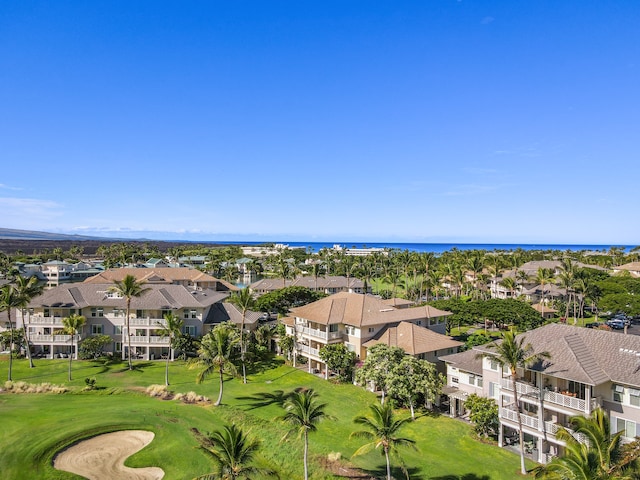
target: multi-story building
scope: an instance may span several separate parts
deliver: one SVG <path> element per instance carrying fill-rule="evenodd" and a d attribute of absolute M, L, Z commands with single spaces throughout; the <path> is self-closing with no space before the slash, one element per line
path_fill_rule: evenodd
<path fill-rule="evenodd" d="M 422 341 L 428 338 L 441 350 L 440 354 L 454 353 L 460 344 L 443 335 L 446 329 L 445 318 L 452 313 L 425 306 L 397 309 L 370 295 L 342 292 L 327 297 L 307 305 L 292 309 L 292 316 L 285 320 L 287 333 L 295 336 L 297 353 L 306 358 L 309 371 L 316 371 L 328 373 L 325 364 L 319 356 L 320 349 L 327 344 L 343 343 L 361 359 L 365 359 L 367 342 L 394 344 L 399 346 L 397 334 L 408 335 L 410 339 Z M 422 354 L 423 358 L 433 351 L 421 346 L 415 351 L 418 355 Z M 428 332 L 417 331 L 405 324 L 412 324 L 422 329 L 428 329 Z M 449 339 L 445 346 L 441 340 Z M 405 344 L 403 339 L 400 344 Z"/>
<path fill-rule="evenodd" d="M 537 462 L 546 463 L 563 452 L 564 442 L 555 437 L 559 426 L 568 427 L 570 418 L 579 415 L 589 416 L 596 408 L 602 408 L 609 416 L 613 432 L 624 431 L 624 437 L 631 439 L 640 433 L 638 426 L 640 422 L 640 336 L 557 324 L 550 324 L 516 336 L 537 353 L 547 352 L 550 357 L 532 366 L 518 371 L 519 380 L 514 385 L 508 372 L 501 369 L 495 360 L 496 350 L 486 345 L 475 347 L 470 352 L 440 357 L 447 365 L 448 389 L 452 415 L 461 415 L 464 411 L 463 402 L 467 395 L 475 393 L 495 399 L 498 405 L 500 425 L 499 446 L 516 445 L 518 436 L 518 413 L 514 404 L 514 388 L 516 388 L 521 405 L 520 417 L 523 425 L 524 441 L 528 456 Z"/>
<path fill-rule="evenodd" d="M 126 336 L 129 335 L 133 356 L 150 360 L 160 358 L 168 353 L 168 339 L 162 336 L 161 331 L 165 324 L 164 315 L 170 313 L 179 316 L 184 322 L 184 332 L 194 336 L 204 335 L 215 324 L 225 321 L 241 322 L 241 315 L 233 305 L 223 302 L 230 293 L 204 289 L 197 289 L 181 285 L 158 283 L 149 283 L 144 285 L 148 290 L 140 296 L 131 298 L 131 313 L 128 332 L 126 321 L 126 299 L 109 290 L 113 283 L 102 283 L 85 282 L 73 284 L 65 284 L 46 291 L 30 303 L 23 321 L 21 313 L 17 310 L 13 316 L 18 328 L 25 326 L 28 330 L 33 352 L 36 356 L 55 357 L 78 354 L 73 349 L 71 337 L 61 333 L 64 318 L 74 314 L 86 317 L 86 324 L 80 334 L 80 340 L 95 334 L 109 335 L 113 342 L 105 348 L 105 352 L 121 356 L 128 343 Z M 246 318 L 246 328 L 254 328 L 260 314 L 251 311 Z"/>
<path fill-rule="evenodd" d="M 261 295 L 280 289 L 293 286 L 302 287 L 328 294 L 333 294 L 341 292 L 362 293 L 370 293 L 372 287 L 366 286 L 367 292 L 365 292 L 365 283 L 361 280 L 357 278 L 340 276 L 324 276 L 320 277 L 308 276 L 299 276 L 293 279 L 274 278 L 262 279 L 252 283 L 249 287 L 254 294 Z"/>

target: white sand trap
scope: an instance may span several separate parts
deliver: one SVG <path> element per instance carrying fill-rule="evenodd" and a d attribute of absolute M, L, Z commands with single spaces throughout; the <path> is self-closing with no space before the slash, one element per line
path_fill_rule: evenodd
<path fill-rule="evenodd" d="M 164 476 L 164 471 L 158 467 L 132 468 L 127 467 L 123 464 L 127 458 L 142 449 L 152 441 L 155 433 L 139 430 L 126 430 L 101 435 L 82 441 L 58 454 L 54 460 L 54 468 L 80 475 L 90 480 L 161 480 Z"/>

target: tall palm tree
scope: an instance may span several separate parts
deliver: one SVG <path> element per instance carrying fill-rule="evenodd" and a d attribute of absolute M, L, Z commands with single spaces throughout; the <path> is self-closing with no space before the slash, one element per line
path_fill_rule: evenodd
<path fill-rule="evenodd" d="M 233 362 L 234 350 L 239 341 L 237 331 L 229 325 L 225 324 L 219 324 L 201 339 L 201 345 L 198 351 L 199 357 L 193 366 L 201 368 L 196 377 L 196 383 L 201 383 L 217 369 L 219 373 L 219 395 L 217 400 L 214 405 L 219 406 L 222 400 L 224 383 L 224 374 L 228 373 L 234 376 L 237 372 L 236 366 Z"/>
<path fill-rule="evenodd" d="M 539 267 L 536 273 L 536 280 L 541 286 L 542 292 L 541 301 L 541 305 L 545 305 L 545 284 L 548 284 L 553 278 L 553 271 L 550 269 Z"/>
<path fill-rule="evenodd" d="M 22 301 L 18 292 L 15 286 L 10 284 L 6 284 L 0 288 L 0 311 L 7 311 L 8 321 L 10 333 L 9 354 L 8 381 L 12 381 L 12 365 L 14 341 L 14 329 L 11 315 L 12 309 L 19 307 Z"/>
<path fill-rule="evenodd" d="M 246 373 L 246 345 L 245 324 L 247 311 L 249 311 L 256 308 L 256 302 L 249 288 L 244 288 L 230 297 L 229 301 L 238 307 L 242 314 L 242 318 L 240 332 L 240 341 L 241 359 L 242 367 L 243 383 L 247 384 Z"/>
<path fill-rule="evenodd" d="M 81 315 L 73 314 L 68 317 L 62 319 L 64 333 L 71 336 L 70 340 L 72 347 L 69 357 L 68 380 L 72 380 L 71 368 L 74 351 L 77 359 L 78 347 L 78 341 L 77 337 L 79 332 L 86 323 L 86 318 Z M 75 350 L 74 347 L 74 339 L 75 341 Z"/>
<path fill-rule="evenodd" d="M 359 438 L 363 438 L 371 441 L 358 449 L 353 455 L 356 456 L 366 453 L 374 449 L 381 448 L 386 460 L 386 464 L 387 480 L 391 480 L 391 469 L 390 456 L 397 453 L 398 446 L 408 446 L 415 449 L 415 441 L 405 437 L 398 436 L 401 429 L 405 424 L 411 421 L 411 417 L 399 418 L 395 418 L 392 402 L 387 402 L 383 405 L 374 404 L 370 406 L 371 416 L 359 416 L 354 419 L 354 423 L 363 426 L 364 430 L 356 431 L 351 434 L 351 437 Z M 406 475 L 406 470 L 402 467 L 405 472 Z"/>
<path fill-rule="evenodd" d="M 166 313 L 164 316 L 164 323 L 158 322 L 161 327 L 160 334 L 163 337 L 167 337 L 169 341 L 169 350 L 166 361 L 165 372 L 165 385 L 169 386 L 169 361 L 172 360 L 174 355 L 173 346 L 175 339 L 180 335 L 184 323 L 182 319 L 172 313 Z"/>
<path fill-rule="evenodd" d="M 25 277 L 19 275 L 15 278 L 14 283 L 20 299 L 20 308 L 25 337 L 26 346 L 26 350 L 30 368 L 34 367 L 31 350 L 29 335 L 29 327 L 28 323 L 25 323 L 25 310 L 31 300 L 42 292 L 43 287 L 39 282 L 37 276 Z"/>
<path fill-rule="evenodd" d="M 294 430 L 298 430 L 298 436 L 303 438 L 304 442 L 304 453 L 303 457 L 304 467 L 304 479 L 308 480 L 308 433 L 317 431 L 317 425 L 320 421 L 330 418 L 325 412 L 326 404 L 317 402 L 317 393 L 311 389 L 303 389 L 292 392 L 285 401 L 284 406 L 286 414 L 280 419 L 291 424 Z"/>
<path fill-rule="evenodd" d="M 133 369 L 131 349 L 130 317 L 131 305 L 131 299 L 135 297 L 139 297 L 151 289 L 144 286 L 144 282 L 138 281 L 133 275 L 127 274 L 121 281 L 115 280 L 114 285 L 109 287 L 108 291 L 118 294 L 126 299 L 126 329 L 129 371 Z M 123 352 L 123 360 L 124 358 L 124 350 Z"/>
<path fill-rule="evenodd" d="M 626 476 L 633 471 L 638 472 L 638 439 L 635 446 L 630 450 L 631 454 L 627 455 L 621 440 L 624 430 L 612 435 L 608 418 L 605 412 L 601 409 L 595 409 L 590 417 L 578 416 L 571 418 L 570 423 L 573 430 L 586 436 L 589 442 L 578 442 L 574 435 L 563 427 L 559 427 L 556 437 L 566 443 L 564 456 L 554 458 L 549 464 L 536 468 L 535 472 L 536 478 L 541 478 L 561 480 L 593 479 L 598 480 L 629 479 L 638 477 Z"/>
<path fill-rule="evenodd" d="M 250 479 L 254 475 L 264 476 L 275 475 L 272 471 L 252 465 L 261 444 L 259 440 L 250 438 L 238 427 L 232 424 L 224 426 L 221 430 L 215 431 L 207 436 L 198 438 L 202 447 L 214 460 L 216 464 L 216 471 L 212 474 L 197 477 L 197 480 L 221 480 Z"/>
<path fill-rule="evenodd" d="M 525 476 L 526 470 L 524 456 L 524 444 L 521 414 L 520 401 L 517 388 L 518 372 L 519 367 L 523 369 L 533 365 L 544 358 L 550 358 L 549 352 L 534 352 L 533 347 L 529 344 L 525 344 L 525 335 L 518 339 L 513 331 L 509 331 L 504 333 L 501 341 L 487 345 L 488 348 L 495 349 L 495 356 L 492 357 L 500 366 L 508 368 L 513 385 L 514 401 L 517 413 L 519 432 L 519 441 L 521 461 L 521 473 Z"/>

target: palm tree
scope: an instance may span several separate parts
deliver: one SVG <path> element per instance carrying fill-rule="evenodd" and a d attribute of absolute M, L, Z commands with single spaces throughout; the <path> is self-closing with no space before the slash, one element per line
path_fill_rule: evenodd
<path fill-rule="evenodd" d="M 411 417 L 399 418 L 395 418 L 392 402 L 387 402 L 383 405 L 374 404 L 370 406 L 371 416 L 359 416 L 354 419 L 354 423 L 363 426 L 366 430 L 356 431 L 351 434 L 351 437 L 362 438 L 371 441 L 358 449 L 354 454 L 354 456 L 360 455 L 381 447 L 386 461 L 387 480 L 392 480 L 391 471 L 390 456 L 397 453 L 397 448 L 401 446 L 408 446 L 415 449 L 415 441 L 405 437 L 398 436 L 400 429 L 407 423 L 411 421 Z M 402 467 L 405 472 L 406 475 L 406 470 Z"/>
<path fill-rule="evenodd" d="M 74 339 L 75 341 L 75 354 L 77 359 L 78 347 L 78 341 L 77 336 L 79 332 L 86 323 L 86 318 L 81 315 L 73 314 L 68 317 L 62 319 L 63 327 L 64 325 L 63 332 L 71 336 L 70 340 L 72 345 L 72 348 L 69 357 L 68 380 L 72 381 L 71 367 L 74 354 Z"/>
<path fill-rule="evenodd" d="M 130 316 L 131 304 L 131 299 L 134 297 L 140 297 L 151 288 L 144 287 L 144 282 L 139 282 L 134 276 L 129 274 L 124 277 L 121 281 L 115 280 L 113 286 L 109 287 L 108 291 L 115 293 L 126 299 L 126 325 L 127 345 L 129 370 L 133 369 L 131 350 Z"/>
<path fill-rule="evenodd" d="M 169 341 L 169 352 L 166 359 L 165 376 L 165 385 L 169 386 L 169 361 L 173 359 L 174 352 L 173 349 L 173 344 L 175 340 L 180 334 L 184 323 L 182 319 L 172 313 L 166 313 L 164 316 L 164 323 L 158 322 L 161 327 L 160 334 L 163 337 L 167 337 Z"/>
<path fill-rule="evenodd" d="M 294 430 L 298 430 L 298 436 L 303 438 L 304 442 L 304 453 L 303 457 L 304 467 L 304 479 L 308 480 L 308 433 L 317 431 L 317 424 L 324 419 L 330 418 L 325 412 L 326 404 L 317 402 L 317 395 L 315 391 L 311 389 L 303 389 L 292 392 L 285 401 L 284 407 L 287 413 L 280 419 L 291 424 Z"/>
<path fill-rule="evenodd" d="M 537 282 L 541 285 L 542 293 L 540 305 L 545 305 L 545 284 L 549 283 L 553 278 L 553 271 L 550 269 L 539 267 L 536 273 L 536 278 Z"/>
<path fill-rule="evenodd" d="M 587 438 L 589 442 L 579 442 L 565 427 L 559 427 L 556 437 L 566 443 L 564 456 L 554 458 L 549 464 L 536 468 L 535 473 L 536 478 L 542 478 L 562 480 L 591 479 L 595 480 L 633 478 L 625 475 L 632 470 L 637 472 L 638 444 L 637 439 L 633 448 L 629 449 L 622 445 L 621 438 L 624 430 L 612 435 L 608 418 L 603 409 L 595 409 L 590 417 L 578 416 L 570 418 L 571 427 L 574 431 L 583 435 Z M 628 450 L 631 454 L 627 455 Z"/>
<path fill-rule="evenodd" d="M 249 479 L 253 475 L 267 476 L 275 473 L 271 471 L 253 466 L 252 463 L 260 446 L 260 441 L 247 437 L 243 431 L 234 424 L 224 426 L 221 430 L 214 431 L 206 437 L 198 437 L 202 447 L 213 458 L 218 470 L 212 474 L 197 477 L 198 480 L 232 480 L 244 478 Z"/>
<path fill-rule="evenodd" d="M 12 381 L 12 365 L 14 341 L 14 331 L 11 314 L 12 309 L 20 306 L 22 301 L 18 292 L 15 286 L 10 284 L 5 284 L 0 290 L 0 311 L 7 311 L 8 321 L 10 333 L 9 354 L 8 381 Z"/>
<path fill-rule="evenodd" d="M 238 307 L 242 313 L 242 318 L 240 332 L 240 341 L 241 359 L 242 367 L 243 383 L 247 384 L 246 375 L 246 368 L 245 359 L 246 355 L 245 332 L 246 312 L 256 308 L 256 302 L 249 288 L 244 288 L 230 297 L 229 301 Z"/>
<path fill-rule="evenodd" d="M 18 275 L 15 279 L 14 283 L 20 299 L 20 308 L 25 337 L 26 346 L 26 350 L 30 368 L 34 367 L 31 350 L 29 335 L 29 325 L 25 323 L 25 310 L 31 300 L 42 292 L 43 287 L 35 276 L 25 277 Z"/>
<path fill-rule="evenodd" d="M 223 394 L 224 378 L 225 372 L 234 375 L 238 372 L 232 360 L 234 356 L 234 349 L 239 341 L 237 332 L 232 326 L 225 324 L 219 324 L 202 338 L 201 345 L 198 351 L 200 357 L 193 366 L 202 368 L 196 378 L 196 383 L 201 383 L 217 369 L 219 372 L 219 379 L 220 385 L 218 398 L 214 405 L 217 406 L 221 404 Z"/>
<path fill-rule="evenodd" d="M 524 444 L 520 402 L 517 389 L 518 372 L 518 368 L 526 368 L 538 362 L 544 358 L 550 358 L 548 351 L 535 353 L 531 344 L 525 344 L 525 336 L 518 339 L 513 331 L 508 331 L 503 334 L 502 341 L 490 344 L 486 347 L 495 349 L 496 356 L 491 357 L 502 367 L 508 367 L 513 385 L 514 401 L 517 413 L 519 432 L 519 441 L 521 461 L 521 473 L 525 476 L 526 470 L 524 456 Z"/>

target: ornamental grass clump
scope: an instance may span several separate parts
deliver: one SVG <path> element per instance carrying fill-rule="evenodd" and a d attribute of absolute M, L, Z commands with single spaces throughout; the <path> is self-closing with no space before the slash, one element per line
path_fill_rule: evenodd
<path fill-rule="evenodd" d="M 179 400 L 185 403 L 191 404 L 200 403 L 208 403 L 210 402 L 209 398 L 198 394 L 192 391 L 185 394 L 181 393 L 176 394 L 174 398 L 175 400 Z"/>
<path fill-rule="evenodd" d="M 66 387 L 48 383 L 32 384 L 22 381 L 15 382 L 11 381 L 5 381 L 3 391 L 9 393 L 19 394 L 28 393 L 49 393 L 58 394 L 65 393 L 69 390 Z"/>
<path fill-rule="evenodd" d="M 149 396 L 159 398 L 163 400 L 169 400 L 174 398 L 174 393 L 168 389 L 165 385 L 154 384 L 147 387 L 146 392 Z"/>

